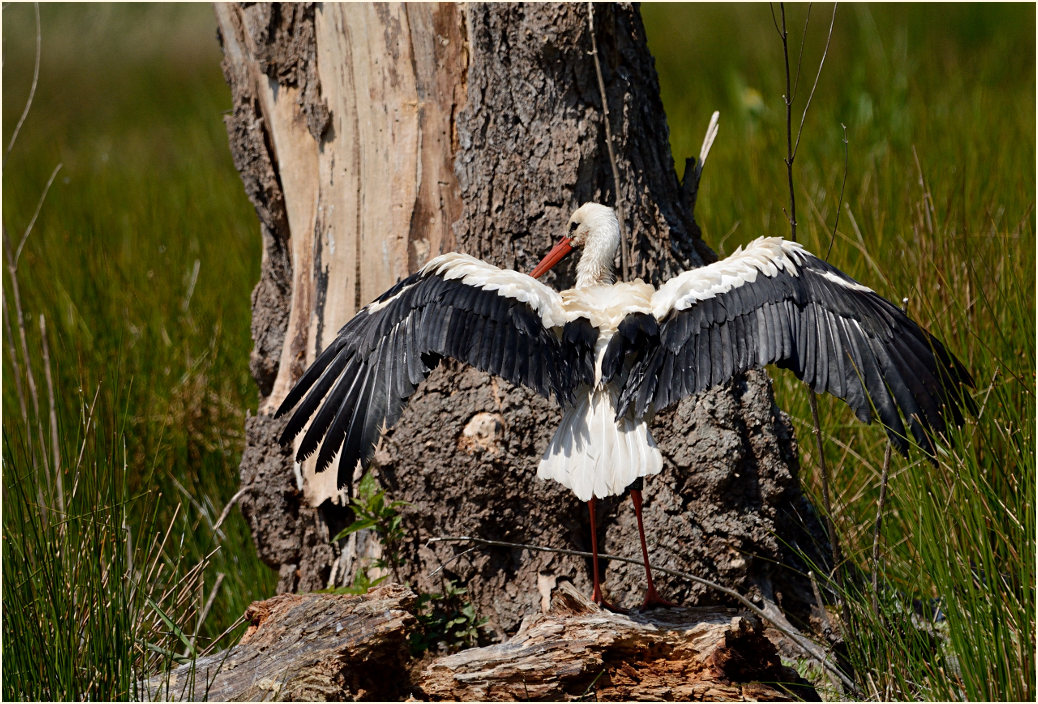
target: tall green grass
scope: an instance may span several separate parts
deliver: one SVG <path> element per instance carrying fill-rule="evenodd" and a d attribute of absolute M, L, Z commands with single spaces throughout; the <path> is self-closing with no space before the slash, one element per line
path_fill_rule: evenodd
<path fill-rule="evenodd" d="M 831 42 L 804 128 L 795 164 L 800 242 L 894 301 L 905 300 L 910 314 L 946 342 L 974 374 L 979 415 L 953 434 L 949 449 L 933 467 L 917 453 L 907 460 L 894 456 L 883 510 L 880 561 L 872 561 L 872 542 L 886 439 L 878 428 L 861 426 L 840 402 L 820 398 L 826 458 L 835 475 L 832 515 L 847 563 L 842 567 L 849 624 L 833 614 L 863 692 L 875 699 L 1034 700 L 1035 693 L 1035 66 L 1034 7 L 1019 5 L 845 5 L 838 8 Z M 768 6 L 645 5 L 643 12 L 658 67 L 677 163 L 696 153 L 711 110 L 721 110 L 721 130 L 707 163 L 696 211 L 707 241 L 725 253 L 761 234 L 788 235 L 783 50 Z M 806 485 L 821 507 L 817 454 L 805 389 L 789 375 L 777 375 L 776 394 L 797 428 Z M 793 122 L 796 131 L 826 42 L 833 6 L 811 7 Z M 807 6 L 786 7 L 794 72 L 804 34 Z M 879 594 L 872 594 L 871 574 L 879 574 Z"/>
<path fill-rule="evenodd" d="M 139 680 L 145 673 L 160 672 L 190 657 L 194 646 L 186 627 L 196 609 L 194 601 L 202 589 L 201 576 L 208 562 L 185 565 L 190 556 L 178 551 L 177 520 L 165 526 L 158 521 L 160 510 L 158 494 L 132 495 L 129 490 L 124 435 L 115 418 L 99 417 L 96 404 L 88 413 L 79 432 L 59 435 L 57 453 L 73 485 L 56 490 L 48 461 L 25 437 L 4 437 L 4 667 L 3 696 L 8 700 L 140 698 Z"/>
<path fill-rule="evenodd" d="M 258 562 L 246 525 L 236 509 L 216 528 L 219 515 L 236 490 L 245 411 L 256 403 L 249 373 L 249 292 L 258 274 L 260 251 L 253 214 L 231 161 L 222 119 L 231 102 L 223 80 L 211 8 L 204 5 L 42 5 L 40 78 L 28 116 L 3 164 L 4 255 L 18 251 L 16 275 L 4 272 L 3 457 L 3 694 L 5 699 L 108 699 L 133 697 L 136 679 L 208 646 L 241 616 L 250 601 L 272 595 L 276 574 Z M 33 5 L 9 5 L 3 9 L 3 145 L 6 149 L 31 88 L 36 34 Z M 13 295 L 18 285 L 22 324 Z M 46 182 L 60 164 L 49 192 Z"/>

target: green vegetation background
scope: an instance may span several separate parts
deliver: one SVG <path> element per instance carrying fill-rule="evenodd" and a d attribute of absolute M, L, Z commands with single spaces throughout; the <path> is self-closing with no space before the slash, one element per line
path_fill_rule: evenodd
<path fill-rule="evenodd" d="M 167 666 L 238 632 L 245 605 L 272 593 L 277 575 L 260 563 L 238 510 L 214 527 L 236 489 L 245 415 L 256 408 L 256 392 L 248 373 L 250 296 L 261 261 L 258 225 L 230 159 L 222 117 L 231 108 L 209 5 L 42 5 L 40 74 L 31 110 L 9 148 L 32 84 L 36 33 L 34 6 L 10 4 L 3 9 L 3 222 L 4 228 L 3 495 L 3 698 L 111 698 L 131 696 L 135 672 Z M 871 617 L 866 592 L 847 593 L 857 628 L 850 655 L 869 676 L 871 698 L 1034 698 L 1035 10 L 1033 5 L 854 5 L 840 6 L 795 163 L 800 240 L 816 252 L 826 253 L 839 214 L 830 261 L 895 300 L 906 299 L 910 313 L 948 342 L 975 374 L 983 409 L 938 467 L 894 458 L 880 564 L 871 563 L 872 531 L 884 445 L 881 431 L 858 426 L 844 406 L 822 403 L 827 458 L 834 469 L 834 517 L 850 563 L 892 585 Z M 721 131 L 707 164 L 696 213 L 708 242 L 723 254 L 761 234 L 788 235 L 782 54 L 769 5 L 643 5 L 651 49 L 655 53 L 677 167 L 698 150 L 711 110 L 721 110 Z M 794 110 L 795 130 L 825 46 L 832 6 L 811 7 Z M 817 453 L 810 439 L 806 395 L 780 374 L 776 392 L 798 424 L 805 485 L 818 496 Z M 794 71 L 809 10 L 787 7 Z M 938 604 L 941 613 L 909 617 L 914 603 Z"/>

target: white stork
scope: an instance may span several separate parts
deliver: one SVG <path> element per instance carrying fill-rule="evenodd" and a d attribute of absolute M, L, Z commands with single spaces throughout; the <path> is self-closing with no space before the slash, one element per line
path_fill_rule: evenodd
<path fill-rule="evenodd" d="M 828 392 L 846 401 L 864 423 L 877 417 L 900 452 L 907 453 L 906 423 L 919 445 L 932 455 L 935 436 L 944 432 L 947 418 L 961 424 L 963 405 L 970 402 L 958 385 L 973 385 L 969 373 L 942 344 L 890 302 L 791 241 L 762 237 L 721 261 L 679 274 L 656 289 L 642 281 L 614 283 L 613 262 L 621 235 L 613 209 L 590 202 L 574 211 L 567 233 L 530 275 L 503 269 L 458 252 L 440 255 L 361 310 L 321 353 L 281 404 L 277 417 L 295 408 L 280 441 L 288 444 L 314 416 L 297 450 L 298 461 L 318 452 L 316 471 L 324 471 L 338 454 L 338 487 L 345 486 L 358 462 L 368 463 L 383 430 L 397 422 L 407 399 L 443 357 L 450 357 L 557 399 L 563 410 L 561 423 L 540 461 L 537 477 L 558 480 L 589 505 L 593 554 L 593 599 L 603 605 L 597 558 L 594 500 L 632 490 L 648 584 L 644 606 L 663 603 L 653 585 L 641 519 L 641 478 L 661 472 L 663 460 L 649 429 L 655 413 L 685 397 L 721 384 L 741 372 L 771 363 L 790 369 L 817 392 Z M 575 287 L 560 293 L 536 280 L 575 248 L 582 248 Z"/>

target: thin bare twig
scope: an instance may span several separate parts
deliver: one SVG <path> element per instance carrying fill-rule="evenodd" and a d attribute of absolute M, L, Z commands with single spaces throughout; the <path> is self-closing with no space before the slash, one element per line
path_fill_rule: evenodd
<path fill-rule="evenodd" d="M 41 510 L 41 518 L 45 521 L 49 520 L 50 503 L 44 497 L 44 484 L 50 484 L 50 474 L 47 466 L 48 460 L 40 416 L 39 396 L 29 354 L 23 309 L 20 294 L 20 289 L 17 276 L 17 266 L 7 232 L 5 227 L 3 233 L 3 248 L 7 263 L 16 318 L 19 340 L 29 397 L 32 401 L 40 455 L 40 466 L 38 470 L 43 472 L 44 481 L 36 482 L 37 497 Z M 31 424 L 27 413 L 23 417 L 27 427 Z"/>
<path fill-rule="evenodd" d="M 621 261 L 622 280 L 629 281 L 629 259 L 627 239 L 624 229 L 625 218 L 620 187 L 620 178 L 614 150 L 607 96 L 597 48 L 597 44 L 594 28 L 594 17 L 593 2 L 588 2 L 589 31 L 591 36 L 592 52 L 603 109 L 603 119 L 606 137 L 606 144 L 614 182 L 614 206 L 620 226 Z"/>
<path fill-rule="evenodd" d="M 821 591 L 819 587 L 814 570 L 809 570 L 807 574 L 811 585 L 814 598 L 819 607 L 823 628 L 823 633 L 828 637 L 833 631 L 832 624 L 825 606 Z"/>
<path fill-rule="evenodd" d="M 27 407 L 25 396 L 25 392 L 23 388 L 20 367 L 17 357 L 17 350 L 14 344 L 9 341 L 14 339 L 13 327 L 11 323 L 7 296 L 3 296 L 2 301 L 2 308 L 4 324 L 4 333 L 8 342 L 6 346 L 10 362 L 13 372 L 13 376 L 16 393 L 18 399 L 21 418 L 28 419 Z"/>
<path fill-rule="evenodd" d="M 800 49 L 798 57 L 796 73 L 794 79 L 792 91 L 789 97 L 790 103 L 794 102 L 799 91 L 799 80 L 802 73 L 802 62 L 806 45 L 806 38 L 809 25 L 810 15 L 813 4 L 808 2 L 805 18 L 805 22 L 802 34 L 803 38 L 800 45 Z"/>
<path fill-rule="evenodd" d="M 825 458 L 823 438 L 819 419 L 817 395 L 812 388 L 809 392 L 809 400 L 815 437 L 818 451 L 826 526 L 832 552 L 834 575 L 841 592 L 845 592 L 842 576 L 842 553 L 832 516 L 832 502 L 830 492 L 830 474 L 828 464 Z M 780 33 L 782 40 L 786 79 L 785 105 L 787 154 L 785 160 L 790 202 L 789 219 L 792 240 L 797 241 L 796 205 L 793 168 L 796 152 L 792 137 L 792 94 L 793 90 L 789 65 L 788 37 L 784 4 L 780 3 L 781 26 Z M 796 143 L 798 147 L 807 110 L 814 95 L 813 87 L 804 110 Z M 849 611 L 845 600 L 841 599 L 845 626 L 849 623 Z M 825 57 L 824 53 L 814 82 L 816 87 Z M 830 40 L 833 26 L 831 23 L 829 33 Z M 830 43 L 827 38 L 826 53 Z M 834 6 L 833 23 L 835 20 L 835 4 Z M 806 35 L 801 41 L 806 41 Z"/>
<path fill-rule="evenodd" d="M 876 622 L 880 624 L 881 618 L 878 601 L 878 589 L 881 529 L 889 474 L 889 469 L 892 451 L 892 444 L 888 438 L 883 461 L 880 482 L 880 491 L 877 504 L 877 508 L 873 534 L 872 555 L 871 601 Z"/>
<path fill-rule="evenodd" d="M 825 510 L 825 522 L 832 552 L 833 563 L 832 568 L 836 581 L 840 588 L 841 592 L 845 592 L 842 576 L 842 566 L 843 560 L 842 551 L 833 519 L 832 501 L 830 490 L 830 473 L 827 461 L 825 458 L 823 436 L 821 429 L 818 408 L 817 395 L 812 388 L 809 392 L 809 399 L 814 433 L 819 458 L 821 485 Z M 846 604 L 844 603 L 845 616 L 849 616 L 846 612 Z M 849 623 L 845 618 L 844 624 Z"/>
<path fill-rule="evenodd" d="M 798 149 L 808 110 L 811 104 L 817 87 L 821 72 L 825 62 L 830 44 L 835 22 L 836 11 L 838 3 L 834 3 L 833 8 L 833 12 L 824 50 L 819 62 L 818 70 L 811 91 L 805 104 L 798 130 L 796 142 L 792 155 L 794 159 Z"/>
<path fill-rule="evenodd" d="M 454 555 L 445 562 L 441 563 L 436 569 L 432 570 L 429 574 L 430 577 L 435 576 L 457 560 L 459 560 L 475 550 L 477 548 L 474 546 Z"/>
<path fill-rule="evenodd" d="M 171 515 L 165 534 L 157 533 L 152 539 L 145 563 L 148 571 L 141 579 L 135 580 L 141 584 L 146 585 L 159 583 L 159 574 L 168 566 L 164 560 L 152 559 L 152 555 L 160 555 L 165 553 L 166 544 L 169 539 L 182 506 L 181 502 L 173 502 L 173 514 Z M 130 572 L 134 572 L 131 560 L 130 565 Z"/>
<path fill-rule="evenodd" d="M 928 234 L 933 235 L 935 231 L 936 217 L 936 211 L 934 205 L 933 197 L 924 175 L 915 145 L 912 145 L 913 158 L 918 172 L 918 180 L 923 196 L 922 210 Z"/>
<path fill-rule="evenodd" d="M 242 488 L 233 495 L 224 508 L 213 526 L 213 531 L 217 532 L 222 524 L 229 514 L 231 509 L 249 489 L 247 488 Z"/>
<path fill-rule="evenodd" d="M 213 605 L 219 589 L 226 576 L 222 571 L 217 574 L 216 581 L 204 606 L 197 619 L 195 631 L 190 640 L 191 647 L 194 648 L 197 640 L 198 633 Z"/>
<path fill-rule="evenodd" d="M 771 13 L 775 29 L 780 39 L 783 38 L 784 32 L 783 28 L 779 26 L 778 20 L 775 14 L 774 9 L 774 4 L 770 2 L 769 6 Z"/>
<path fill-rule="evenodd" d="M 834 243 L 837 235 L 838 224 L 843 205 L 845 190 L 849 169 L 849 141 L 847 137 L 847 129 L 845 124 L 841 123 L 843 134 L 842 142 L 844 146 L 845 158 L 844 171 L 838 203 L 836 210 L 836 214 L 831 234 L 830 242 L 825 255 L 825 260 L 828 261 Z"/>
<path fill-rule="evenodd" d="M 796 630 L 773 604 L 765 604 L 774 608 L 762 609 L 737 591 L 698 576 L 667 568 L 651 565 L 652 570 L 697 583 L 722 593 L 736 600 L 753 613 L 766 621 L 789 638 L 808 655 L 816 660 L 839 679 L 852 692 L 857 692 L 856 686 L 837 666 L 833 664 L 823 649 Z M 451 542 L 469 542 L 485 546 L 515 548 L 588 558 L 593 557 L 590 552 L 548 547 L 536 545 L 484 539 L 471 536 L 440 536 L 431 538 L 426 543 Z M 641 560 L 600 553 L 598 559 L 625 562 L 631 564 L 642 565 Z"/>
<path fill-rule="evenodd" d="M 786 83 L 786 90 L 783 98 L 785 106 L 787 153 L 785 160 L 787 168 L 787 177 L 790 199 L 790 209 L 787 214 L 791 229 L 791 238 L 795 243 L 797 236 L 796 203 L 793 176 L 793 167 L 794 153 L 792 143 L 792 86 L 789 61 L 788 40 L 784 3 L 780 3 L 781 24 L 780 35 L 782 41 Z"/>
<path fill-rule="evenodd" d="M 816 435 L 822 475 L 823 494 L 825 498 L 827 528 L 833 550 L 833 567 L 837 582 L 843 591 L 842 572 L 840 566 L 842 562 L 842 552 L 831 516 L 831 500 L 829 494 L 829 474 L 828 465 L 823 452 L 824 448 L 817 409 L 817 396 L 812 389 L 810 395 L 810 403 L 812 412 L 813 428 Z M 836 237 L 839 219 L 842 208 L 849 167 L 849 153 L 846 126 L 841 123 L 843 130 L 843 141 L 845 156 L 844 173 L 829 244 L 825 258 L 827 262 Z M 843 622 L 845 626 L 849 624 L 849 608 L 845 600 L 841 599 Z M 890 448 L 888 443 L 887 456 L 884 466 L 884 474 L 889 466 L 889 454 Z M 831 38 L 832 24 L 828 32 Z"/>
<path fill-rule="evenodd" d="M 211 525 L 213 525 L 210 512 L 201 503 L 195 496 L 191 494 L 173 473 L 167 473 L 167 477 L 173 482 L 174 486 L 183 496 L 198 512 L 201 517 L 208 519 Z M 222 532 L 214 528 L 214 532 L 220 540 L 227 538 Z"/>
<path fill-rule="evenodd" d="M 35 381 L 31 367 L 28 363 L 29 357 L 23 310 L 21 303 L 20 292 L 17 276 L 17 266 L 5 228 L 3 234 L 4 244 L 4 250 L 11 282 L 11 290 L 13 298 L 20 345 L 23 359 L 26 364 L 26 379 L 28 386 L 28 395 L 34 404 L 34 410 L 38 416 L 39 410 Z"/>
<path fill-rule="evenodd" d="M 42 348 L 42 358 L 48 395 L 49 415 L 51 438 L 52 473 L 55 486 L 55 496 L 58 506 L 58 510 L 61 515 L 65 515 L 65 500 L 59 446 L 55 398 L 46 328 L 45 318 L 42 313 L 39 317 L 39 324 Z"/>
<path fill-rule="evenodd" d="M 72 474 L 73 479 L 72 486 L 69 493 L 69 503 L 73 501 L 78 489 L 80 476 L 80 470 L 89 439 L 90 432 L 94 417 L 94 413 L 100 390 L 100 384 L 99 382 L 90 405 L 85 417 L 81 414 L 81 423 L 83 430 L 83 437 L 77 459 Z"/>
<path fill-rule="evenodd" d="M 204 649 L 201 651 L 200 656 L 203 657 L 211 654 L 222 640 L 236 628 L 248 622 L 244 614 L 240 616 L 231 624 Z M 226 648 L 226 653 L 230 654 L 230 648 Z"/>
<path fill-rule="evenodd" d="M 41 58 L 41 49 L 42 39 L 39 3 L 34 3 L 35 15 L 35 29 L 36 27 L 35 40 L 36 39 L 33 77 L 30 88 L 30 91 L 21 115 L 15 127 L 8 145 L 5 151 L 4 162 L 11 151 L 16 141 L 23 124 L 27 117 L 33 102 L 38 83 Z"/>
<path fill-rule="evenodd" d="M 58 163 L 52 172 L 38 201 L 33 215 L 20 241 L 13 258 L 13 266 L 16 268 L 25 244 L 35 224 L 45 199 L 58 173 L 62 167 L 62 163 Z"/>
<path fill-rule="evenodd" d="M 880 485 L 873 535 L 872 558 L 871 598 L 873 611 L 877 623 L 881 623 L 881 615 L 878 602 L 878 596 L 880 564 L 880 543 L 883 515 L 889 478 L 889 470 L 892 452 L 892 443 L 888 437 L 881 470 Z M 907 299 L 903 299 L 902 310 L 907 314 Z"/>

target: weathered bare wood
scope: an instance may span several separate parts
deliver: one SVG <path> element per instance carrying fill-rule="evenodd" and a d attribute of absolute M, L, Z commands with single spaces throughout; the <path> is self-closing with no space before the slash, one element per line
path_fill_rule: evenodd
<path fill-rule="evenodd" d="M 428 699 L 517 701 L 591 699 L 598 701 L 724 701 L 809 699 L 818 697 L 813 688 L 782 664 L 773 645 L 765 638 L 761 624 L 732 609 L 702 608 L 665 609 L 630 616 L 603 611 L 588 600 L 567 581 L 552 592 L 551 612 L 525 619 L 517 634 L 506 642 L 482 648 L 472 648 L 438 659 L 423 667 L 416 685 Z"/>
<path fill-rule="evenodd" d="M 505 643 L 414 661 L 407 646 L 408 637 L 417 627 L 415 594 L 397 585 L 380 586 L 363 596 L 315 594 L 281 596 L 251 605 L 246 615 L 252 624 L 238 646 L 176 670 L 168 680 L 153 680 L 146 685 L 152 699 L 273 700 L 402 700 L 410 697 L 427 700 L 566 700 L 592 698 L 597 700 L 714 701 L 817 699 L 815 690 L 781 662 L 775 647 L 764 635 L 760 622 L 729 608 L 680 608 L 625 615 L 601 610 L 566 581 L 556 586 L 541 583 L 549 611 L 526 618 L 518 632 Z"/>
<path fill-rule="evenodd" d="M 363 532 L 333 545 L 329 539 L 352 518 L 323 476 L 294 475 L 289 452 L 275 445 L 281 426 L 270 415 L 313 354 L 360 305 L 443 249 L 459 249 L 504 266 L 528 270 L 562 229 L 572 208 L 589 199 L 612 204 L 622 197 L 634 275 L 656 282 L 679 270 L 711 259 L 674 171 L 656 76 L 636 7 L 625 5 L 596 6 L 594 27 L 616 146 L 620 190 L 617 194 L 604 142 L 603 109 L 592 61 L 585 4 L 229 6 L 216 9 L 235 108 L 227 124 L 236 161 L 259 215 L 265 248 L 263 275 L 254 295 L 254 372 L 261 387 L 260 411 L 247 422 L 247 448 L 241 464 L 242 505 L 263 560 L 280 571 L 279 591 L 305 590 L 346 583 L 380 547 Z M 401 577 L 425 592 L 441 588 L 431 571 L 448 563 L 447 575 L 465 584 L 478 611 L 502 640 L 537 606 L 535 586 L 540 572 L 572 579 L 580 589 L 590 589 L 588 564 L 578 557 L 504 549 L 475 551 L 458 560 L 453 547 L 425 543 L 432 535 L 461 534 L 549 546 L 586 548 L 590 543 L 585 507 L 561 486 L 537 481 L 533 470 L 560 416 L 554 404 L 474 370 L 444 363 L 419 390 L 375 457 L 376 473 L 392 499 L 407 501 Z M 821 531 L 797 481 L 796 445 L 788 419 L 774 406 L 766 373 L 753 373 L 659 415 L 654 426 L 667 467 L 646 486 L 645 511 L 654 563 L 703 576 L 748 594 L 777 592 L 786 611 L 806 619 L 812 598 L 795 551 L 804 549 L 819 564 Z M 600 544 L 611 553 L 637 554 L 636 524 L 627 504 L 619 498 L 601 503 Z M 609 566 L 605 586 L 615 600 L 630 604 L 640 601 L 644 574 L 637 567 Z M 703 587 L 663 578 L 665 595 L 690 604 L 717 601 Z M 552 282 L 561 287 L 572 284 L 572 272 L 564 266 Z"/>
<path fill-rule="evenodd" d="M 245 614 L 251 625 L 238 644 L 228 651 L 200 658 L 192 665 L 181 666 L 166 678 L 156 678 L 146 683 L 143 689 L 150 700 L 289 701 L 396 700 L 406 698 L 410 688 L 405 674 L 409 658 L 407 638 L 419 623 L 413 613 L 417 599 L 413 592 L 396 584 L 376 588 L 363 596 L 321 594 L 283 595 L 252 604 Z"/>
<path fill-rule="evenodd" d="M 426 260 L 430 252 L 439 253 L 456 216 L 455 182 L 450 154 L 452 101 L 425 99 L 453 93 L 444 80 L 452 61 L 460 61 L 459 23 L 450 7 L 364 4 L 313 6 L 220 4 L 216 8 L 232 87 L 253 97 L 249 104 L 265 123 L 261 136 L 250 135 L 250 144 L 258 141 L 267 148 L 285 208 L 281 237 L 288 242 L 292 272 L 286 329 L 276 374 L 261 412 L 270 414 L 300 374 L 301 369 L 355 311 Z M 303 465 L 305 499 L 312 507 L 338 497 L 334 473 L 316 475 L 310 462 Z"/>

